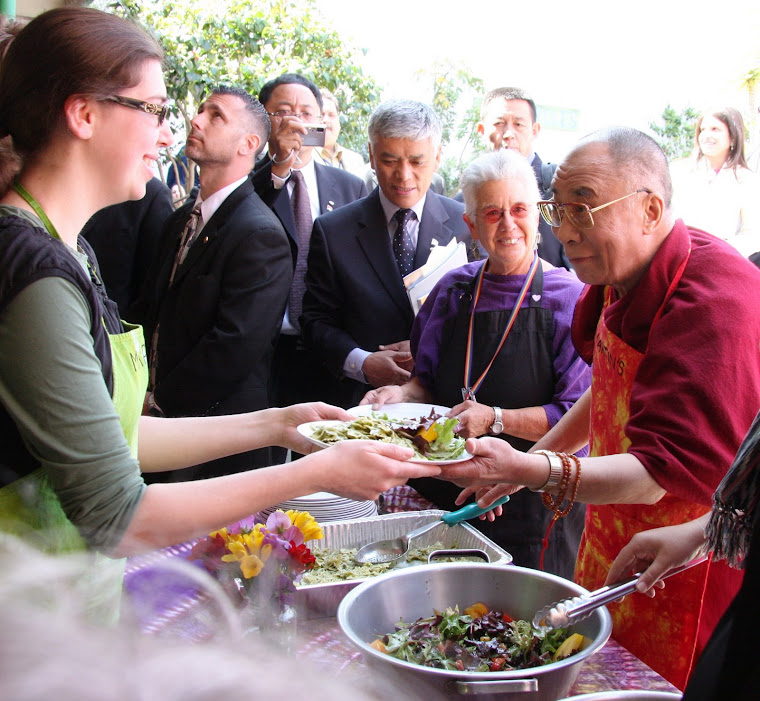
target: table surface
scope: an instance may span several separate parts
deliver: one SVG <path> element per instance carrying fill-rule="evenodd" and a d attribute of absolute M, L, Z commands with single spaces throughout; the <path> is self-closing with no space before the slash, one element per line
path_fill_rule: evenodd
<path fill-rule="evenodd" d="M 145 634 L 169 638 L 176 637 L 200 641 L 210 637 L 208 601 L 195 587 L 189 587 L 185 576 L 168 574 L 166 564 L 178 559 L 187 559 L 193 543 L 185 543 L 129 559 L 125 573 L 125 615 L 131 616 Z M 602 649 L 585 662 L 571 691 L 573 695 L 607 690 L 632 689 L 678 692 L 676 688 L 616 642 L 611 639 Z M 298 652 L 319 666 L 347 675 L 364 671 L 363 654 L 346 638 L 334 617 L 298 621 Z M 384 494 L 380 502 L 381 514 L 435 508 L 409 487 L 398 487 Z"/>

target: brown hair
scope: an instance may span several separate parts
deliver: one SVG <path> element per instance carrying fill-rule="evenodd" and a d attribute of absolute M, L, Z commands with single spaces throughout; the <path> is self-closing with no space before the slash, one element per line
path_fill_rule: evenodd
<path fill-rule="evenodd" d="M 730 142 L 729 153 L 723 167 L 729 167 L 733 169 L 735 174 L 738 167 L 748 168 L 744 153 L 745 137 L 745 130 L 742 116 L 739 111 L 731 107 L 725 107 L 718 110 L 701 114 L 695 125 L 695 143 L 697 154 L 697 161 L 701 160 L 704 155 L 699 144 L 699 136 L 702 122 L 705 117 L 712 116 L 726 125 L 729 133 Z"/>
<path fill-rule="evenodd" d="M 37 152 L 46 146 L 55 132 L 63 125 L 65 101 L 74 94 L 103 98 L 138 84 L 141 78 L 144 63 L 149 60 L 163 61 L 163 51 L 154 39 L 132 22 L 95 9 L 69 6 L 58 8 L 42 13 L 26 25 L 12 42 L 0 66 L 0 136 L 11 135 L 15 149 L 24 157 Z"/>
<path fill-rule="evenodd" d="M 0 139 L 0 197 L 4 194 L 12 180 L 21 168 L 21 159 L 15 151 L 10 136 Z M 11 19 L 4 15 L 0 15 L 0 65 L 12 41 L 22 29 L 26 22 Z"/>

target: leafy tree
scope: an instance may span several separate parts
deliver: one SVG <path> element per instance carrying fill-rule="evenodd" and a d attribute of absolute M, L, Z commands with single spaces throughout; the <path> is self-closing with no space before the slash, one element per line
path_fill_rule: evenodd
<path fill-rule="evenodd" d="M 447 155 L 440 165 L 438 172 L 444 179 L 447 194 L 452 195 L 458 191 L 458 185 L 464 161 L 473 148 L 477 149 L 479 142 L 476 131 L 476 126 L 479 119 L 479 97 L 484 91 L 483 81 L 471 73 L 467 68 L 449 61 L 435 63 L 430 69 L 417 71 L 418 80 L 432 85 L 432 95 L 430 102 L 443 122 L 442 143 L 450 147 L 446 152 L 452 152 L 456 155 Z M 469 103 L 463 113 L 461 105 Z"/>
<path fill-rule="evenodd" d="M 649 127 L 658 136 L 657 140 L 670 161 L 688 156 L 693 151 L 695 125 L 700 113 L 690 106 L 679 113 L 668 104 L 660 118 L 661 122 L 650 122 Z"/>
<path fill-rule="evenodd" d="M 341 102 L 343 111 L 341 140 L 352 149 L 361 150 L 366 140 L 366 127 L 369 115 L 380 98 L 375 80 L 364 74 L 356 59 L 358 50 L 346 45 L 337 33 L 319 13 L 313 0 L 217 0 L 212 3 L 202 0 L 94 0 L 94 6 L 134 20 L 152 32 L 163 46 L 166 56 L 165 76 L 169 95 L 175 102 L 180 117 L 172 123 L 177 133 L 177 142 L 170 155 L 174 163 L 198 105 L 213 86 L 222 83 L 237 85 L 256 95 L 265 82 L 285 72 L 298 72 L 334 93 Z"/>

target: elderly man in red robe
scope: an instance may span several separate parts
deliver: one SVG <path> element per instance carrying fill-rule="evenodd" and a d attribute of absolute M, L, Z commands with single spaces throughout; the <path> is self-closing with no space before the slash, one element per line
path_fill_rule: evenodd
<path fill-rule="evenodd" d="M 589 135 L 573 149 L 554 175 L 554 201 L 538 205 L 561 242 L 580 279 L 588 284 L 575 307 L 572 339 L 593 370 L 592 387 L 530 452 L 522 453 L 491 437 L 467 441 L 475 460 L 443 468 L 442 476 L 466 488 L 459 500 L 476 491 L 482 506 L 521 486 L 545 492 L 547 505 L 560 515 L 574 498 L 589 505 L 574 579 L 590 590 L 602 586 L 611 562 L 635 533 L 659 526 L 678 524 L 698 517 L 710 510 L 712 495 L 729 466 L 760 405 L 760 271 L 719 238 L 687 226 L 670 209 L 672 190 L 665 154 L 649 136 L 630 128 L 612 128 Z M 718 619 L 740 586 L 742 574 L 723 563 L 708 562 L 676 575 L 655 599 L 634 595 L 611 607 L 614 638 L 681 689 Z M 589 441 L 590 457 L 578 460 L 573 453 Z"/>

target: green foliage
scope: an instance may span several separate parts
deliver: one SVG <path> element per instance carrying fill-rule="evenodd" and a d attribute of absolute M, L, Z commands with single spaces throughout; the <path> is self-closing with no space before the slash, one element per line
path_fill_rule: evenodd
<path fill-rule="evenodd" d="M 172 125 L 180 130 L 187 129 L 198 105 L 213 86 L 221 83 L 237 85 L 256 95 L 265 82 L 286 72 L 298 72 L 334 93 L 341 103 L 343 116 L 341 143 L 360 152 L 366 140 L 366 125 L 372 110 L 379 100 L 379 91 L 375 80 L 365 75 L 356 60 L 358 50 L 347 46 L 319 13 L 313 0 L 217 0 L 212 3 L 200 0 L 94 0 L 93 6 L 133 19 L 153 33 L 164 48 L 166 59 L 165 77 L 169 95 L 175 102 L 183 121 Z M 179 132 L 175 154 L 181 146 L 185 136 Z"/>
<path fill-rule="evenodd" d="M 680 112 L 676 112 L 669 104 L 663 112 L 660 118 L 661 122 L 652 122 L 648 125 L 657 136 L 657 140 L 670 161 L 688 156 L 693 151 L 695 126 L 700 113 L 692 107 L 688 107 Z"/>
<path fill-rule="evenodd" d="M 444 146 L 451 145 L 449 151 L 456 150 L 459 155 L 446 157 L 442 162 L 438 171 L 445 181 L 447 194 L 452 195 L 457 192 L 464 159 L 471 149 L 477 149 L 480 142 L 476 132 L 476 126 L 479 119 L 479 97 L 484 91 L 484 82 L 460 65 L 448 61 L 435 63 L 430 69 L 418 71 L 417 77 L 420 82 L 426 83 L 432 87 L 432 95 L 429 100 L 443 124 L 442 142 Z M 471 105 L 462 111 L 462 103 Z"/>

